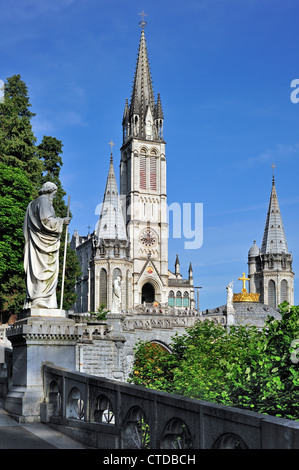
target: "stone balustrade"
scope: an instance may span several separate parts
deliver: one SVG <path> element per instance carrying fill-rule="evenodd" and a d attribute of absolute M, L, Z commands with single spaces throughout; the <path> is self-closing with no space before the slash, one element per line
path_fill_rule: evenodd
<path fill-rule="evenodd" d="M 96 448 L 111 449 L 209 449 L 217 448 L 250 449 L 272 448 L 291 449 L 299 448 L 299 422 L 269 416 L 236 408 L 219 405 L 157 391 L 108 379 L 66 370 L 46 363 L 43 368 L 44 380 L 44 402 L 41 406 L 41 417 L 44 422 L 85 444 Z"/>

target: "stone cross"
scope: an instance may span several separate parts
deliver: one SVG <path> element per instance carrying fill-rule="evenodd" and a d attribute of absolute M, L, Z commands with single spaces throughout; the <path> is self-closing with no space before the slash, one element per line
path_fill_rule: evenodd
<path fill-rule="evenodd" d="M 143 30 L 144 28 L 145 27 L 147 23 L 144 21 L 144 17 L 149 15 L 145 14 L 143 10 L 142 11 L 142 12 L 138 14 L 142 17 L 142 21 L 140 21 L 139 25 L 140 25 Z"/>
<path fill-rule="evenodd" d="M 113 144 L 112 138 L 110 143 L 109 141 L 109 145 L 111 146 L 111 152 L 112 154 L 113 147 L 115 144 L 114 142 Z"/>

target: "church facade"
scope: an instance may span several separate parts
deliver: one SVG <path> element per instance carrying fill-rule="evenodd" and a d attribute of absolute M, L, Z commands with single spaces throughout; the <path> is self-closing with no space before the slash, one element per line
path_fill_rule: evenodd
<path fill-rule="evenodd" d="M 75 231 L 70 245 L 76 250 L 81 266 L 82 274 L 76 285 L 77 301 L 74 307 L 75 312 L 95 312 L 103 304 L 111 311 L 112 305 L 114 281 L 119 277 L 121 286 L 121 311 L 127 312 L 146 305 L 174 308 L 181 310 L 195 310 L 193 279 L 193 272 L 191 262 L 186 279 L 182 277 L 178 255 L 174 263 L 176 269 L 168 270 L 168 225 L 166 171 L 166 146 L 163 134 L 164 118 L 160 94 L 155 101 L 144 29 L 145 22 L 141 22 L 141 33 L 138 54 L 130 103 L 126 100 L 122 123 L 123 133 L 120 154 L 120 187 L 118 188 L 115 174 L 112 150 L 106 186 L 99 220 L 94 232 L 83 238 Z"/>

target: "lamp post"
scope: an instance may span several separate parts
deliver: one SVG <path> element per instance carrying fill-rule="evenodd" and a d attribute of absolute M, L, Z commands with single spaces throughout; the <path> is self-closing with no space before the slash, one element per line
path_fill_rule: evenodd
<path fill-rule="evenodd" d="M 203 288 L 200 286 L 194 286 L 194 289 L 197 289 L 197 310 L 199 313 L 199 289 Z"/>

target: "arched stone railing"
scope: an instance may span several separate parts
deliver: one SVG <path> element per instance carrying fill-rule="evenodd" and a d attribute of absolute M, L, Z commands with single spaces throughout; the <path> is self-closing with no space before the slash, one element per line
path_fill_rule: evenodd
<path fill-rule="evenodd" d="M 41 406 L 41 414 L 42 420 L 90 447 L 106 449 L 185 449 L 191 451 L 198 449 L 224 449 L 297 448 L 299 436 L 299 422 L 288 420 L 240 409 L 187 398 L 117 381 L 62 369 L 48 363 L 43 366 L 44 384 L 44 402 Z"/>

